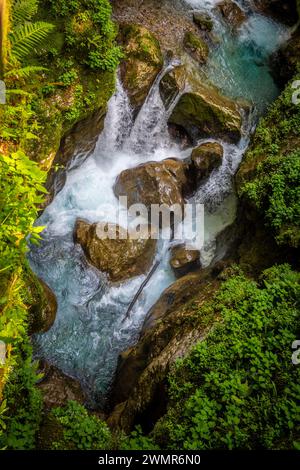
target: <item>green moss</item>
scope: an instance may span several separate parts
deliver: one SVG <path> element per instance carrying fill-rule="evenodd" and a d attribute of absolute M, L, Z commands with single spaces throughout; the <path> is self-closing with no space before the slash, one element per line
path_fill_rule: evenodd
<path fill-rule="evenodd" d="M 195 59 L 196 60 L 201 63 L 205 63 L 207 60 L 209 52 L 209 49 L 205 41 L 199 36 L 191 32 L 187 32 L 184 37 L 184 46 L 185 48 Z"/>

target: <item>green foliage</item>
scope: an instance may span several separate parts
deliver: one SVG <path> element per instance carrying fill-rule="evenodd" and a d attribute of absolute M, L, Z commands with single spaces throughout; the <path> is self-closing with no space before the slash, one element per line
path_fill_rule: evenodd
<path fill-rule="evenodd" d="M 242 179 L 239 189 L 239 193 L 243 197 L 263 215 L 267 227 L 271 229 L 278 243 L 298 247 L 300 242 L 300 208 L 299 204 L 300 182 L 300 170 L 299 166 L 300 150 L 300 143 L 298 133 L 300 126 L 300 106 L 293 103 L 292 96 L 294 91 L 290 83 L 271 108 L 266 118 L 262 119 L 256 131 L 254 141 L 243 162 L 239 173 Z M 295 80 L 300 77 L 295 76 Z"/>
<path fill-rule="evenodd" d="M 255 202 L 261 211 L 263 210 L 267 224 L 273 229 L 276 235 L 276 239 L 279 244 L 289 244 L 295 247 L 300 246 L 300 150 L 288 155 L 284 158 L 276 157 L 271 157 L 261 163 L 258 169 L 259 175 L 253 182 L 246 183 L 244 190 L 248 195 L 249 199 Z"/>
<path fill-rule="evenodd" d="M 111 20 L 112 9 L 109 0 L 80 0 L 71 2 L 63 1 L 58 4 L 56 1 L 50 0 L 53 15 L 66 18 L 66 25 L 64 31 L 68 54 L 74 56 L 80 64 L 88 66 L 93 70 L 104 70 L 114 71 L 116 68 L 122 55 L 120 48 L 115 43 L 117 31 L 115 24 Z"/>
<path fill-rule="evenodd" d="M 21 26 L 16 27 L 14 31 L 11 33 L 10 37 L 12 49 L 12 53 L 18 60 L 22 60 L 28 56 L 29 54 L 38 49 L 48 36 L 50 32 L 54 29 L 54 25 L 44 22 L 36 22 L 34 23 L 26 23 Z"/>
<path fill-rule="evenodd" d="M 15 346 L 19 348 L 19 353 L 5 389 L 6 404 L 9 410 L 9 417 L 5 420 L 6 426 L 5 433 L 0 438 L 0 448 L 4 448 L 16 450 L 26 450 L 35 448 L 36 434 L 38 430 L 41 416 L 42 400 L 40 392 L 35 386 L 38 377 L 36 373 L 36 366 L 32 364 L 31 357 L 32 353 L 28 338 L 20 344 Z"/>
<path fill-rule="evenodd" d="M 67 405 L 63 408 L 54 408 L 51 413 L 63 428 L 63 436 L 61 441 L 52 443 L 52 448 L 56 450 L 72 449 L 87 450 L 99 450 L 108 449 L 111 447 L 112 437 L 108 426 L 96 416 L 89 414 L 85 408 L 77 402 L 73 401 L 69 401 Z"/>
<path fill-rule="evenodd" d="M 119 444 L 119 449 L 128 451 L 137 450 L 159 450 L 159 446 L 149 437 L 143 435 L 142 430 L 140 426 L 136 426 L 135 430 L 128 436 L 121 438 Z"/>
<path fill-rule="evenodd" d="M 212 311 L 221 318 L 205 339 L 195 347 L 189 356 L 177 364 L 170 377 L 170 404 L 167 414 L 159 421 L 152 435 L 162 448 L 179 449 L 256 449 L 260 448 L 275 449 L 281 448 L 286 449 L 293 448 L 300 435 L 300 368 L 292 364 L 292 343 L 298 336 L 300 329 L 300 274 L 292 271 L 286 264 L 267 270 L 258 283 L 248 279 L 239 273 L 225 282 L 212 302 L 200 308 L 198 313 L 200 317 Z"/>
<path fill-rule="evenodd" d="M 38 0 L 14 0 L 12 5 L 13 11 L 13 17 L 12 19 L 14 28 L 16 26 L 17 26 L 26 21 L 30 21 L 34 16 L 37 12 L 38 8 Z"/>

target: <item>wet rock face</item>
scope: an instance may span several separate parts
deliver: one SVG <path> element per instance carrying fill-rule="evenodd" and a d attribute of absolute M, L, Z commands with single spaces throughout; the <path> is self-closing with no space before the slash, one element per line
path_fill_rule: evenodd
<path fill-rule="evenodd" d="M 66 375 L 55 367 L 45 362 L 44 363 L 41 372 L 44 373 L 44 377 L 38 386 L 42 393 L 44 406 L 48 409 L 55 407 L 65 406 L 70 399 L 78 402 L 84 404 L 86 398 L 78 381 Z"/>
<path fill-rule="evenodd" d="M 179 246 L 175 246 L 172 250 L 170 264 L 173 270 L 176 277 L 179 278 L 189 273 L 190 272 L 200 268 L 200 251 L 196 250 L 191 250 L 183 245 Z"/>
<path fill-rule="evenodd" d="M 207 14 L 198 12 L 195 12 L 193 15 L 193 20 L 196 25 L 203 31 L 208 31 L 208 32 L 212 31 L 213 27 L 213 21 L 211 17 Z"/>
<path fill-rule="evenodd" d="M 270 16 L 279 21 L 290 26 L 296 24 L 298 20 L 297 0 L 254 0 L 254 4 L 258 10 L 260 12 Z"/>
<path fill-rule="evenodd" d="M 217 5 L 218 10 L 219 10 L 224 18 L 228 23 L 231 27 L 233 29 L 238 29 L 247 18 L 246 14 L 244 12 L 234 1 L 230 0 L 225 0 L 223 1 Z"/>
<path fill-rule="evenodd" d="M 202 179 L 208 177 L 213 170 L 221 165 L 222 163 L 224 152 L 222 145 L 216 142 L 208 142 L 201 145 L 194 149 L 191 156 L 192 163 L 196 171 L 198 179 Z"/>
<path fill-rule="evenodd" d="M 294 76 L 297 70 L 297 66 L 299 62 L 300 52 L 300 32 L 299 28 L 292 36 L 288 43 L 281 48 L 272 58 L 272 62 L 271 62 L 274 79 L 278 82 L 279 86 L 282 87 Z"/>
<path fill-rule="evenodd" d="M 137 239 L 132 239 L 127 231 L 120 226 L 110 223 L 91 224 L 79 218 L 76 222 L 74 236 L 75 242 L 80 244 L 89 262 L 98 269 L 108 274 L 109 279 L 113 282 L 120 282 L 145 273 L 150 269 L 154 259 L 156 248 L 156 239 L 150 237 L 151 233 L 148 226 L 141 227 L 141 236 Z M 115 239 L 111 238 L 103 238 L 102 234 L 108 231 L 115 236 Z"/>
<path fill-rule="evenodd" d="M 114 187 L 115 196 L 127 196 L 128 200 L 128 206 L 135 204 L 143 204 L 149 209 L 152 204 L 166 204 L 169 206 L 176 204 L 183 206 L 184 202 L 184 194 L 188 187 L 188 176 L 187 178 L 188 165 L 182 161 L 174 159 L 167 159 L 160 162 L 151 162 L 123 171 L 119 176 Z"/>
<path fill-rule="evenodd" d="M 46 283 L 42 279 L 38 278 L 32 273 L 28 282 L 28 286 L 32 300 L 29 315 L 29 334 L 44 333 L 48 331 L 53 325 L 55 321 L 57 312 L 57 300 L 55 295 Z"/>
<path fill-rule="evenodd" d="M 184 91 L 187 76 L 186 71 L 184 66 L 180 65 L 181 66 L 174 67 L 171 71 L 164 75 L 164 76 L 160 82 L 160 95 L 164 104 L 167 109 L 170 104 L 174 101 L 179 94 Z"/>
<path fill-rule="evenodd" d="M 135 109 L 139 109 L 142 105 L 147 96 L 156 77 L 163 67 L 163 58 L 159 43 L 152 33 L 142 26 L 131 24 L 125 24 L 120 26 L 120 36 L 126 58 L 121 65 L 121 73 L 122 81 L 127 92 L 131 103 Z"/>
<path fill-rule="evenodd" d="M 164 292 L 158 301 L 150 311 L 145 322 L 141 336 L 137 345 L 121 354 L 114 384 L 111 395 L 111 403 L 115 407 L 108 420 L 109 424 L 116 428 L 122 428 L 125 432 L 129 432 L 142 414 L 151 420 L 154 411 L 160 407 L 163 394 L 157 392 L 161 390 L 171 366 L 177 359 L 186 355 L 195 344 L 203 339 L 210 327 L 203 327 L 202 322 L 191 321 L 187 304 L 194 296 L 198 303 L 204 303 L 206 298 L 210 298 L 219 284 L 211 279 L 209 270 L 202 270 L 185 276 L 178 280 Z"/>
<path fill-rule="evenodd" d="M 217 138 L 222 138 L 230 142 L 237 142 L 241 136 L 242 119 L 237 104 L 229 98 L 221 95 L 217 88 L 205 85 L 199 81 L 195 80 L 190 82 L 192 91 L 183 94 L 176 105 L 169 119 L 169 123 L 182 127 L 193 140 L 213 136 Z"/>
<path fill-rule="evenodd" d="M 209 49 L 206 43 L 200 36 L 195 34 L 192 32 L 187 32 L 184 37 L 184 39 L 183 44 L 186 51 L 200 64 L 205 64 L 207 60 L 209 52 Z"/>

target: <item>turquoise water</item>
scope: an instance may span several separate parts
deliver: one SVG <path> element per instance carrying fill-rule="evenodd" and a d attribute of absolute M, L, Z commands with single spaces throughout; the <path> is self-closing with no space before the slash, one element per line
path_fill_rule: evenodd
<path fill-rule="evenodd" d="M 225 94 L 234 98 L 240 98 L 249 101 L 255 105 L 259 113 L 262 114 L 270 103 L 278 96 L 279 91 L 271 75 L 268 62 L 270 55 L 274 52 L 288 39 L 289 35 L 287 28 L 261 15 L 253 14 L 242 26 L 236 33 L 231 33 L 224 25 L 220 35 L 220 28 L 218 28 L 218 37 L 221 43 L 211 52 L 207 66 L 207 73 L 212 82 L 216 84 Z"/>

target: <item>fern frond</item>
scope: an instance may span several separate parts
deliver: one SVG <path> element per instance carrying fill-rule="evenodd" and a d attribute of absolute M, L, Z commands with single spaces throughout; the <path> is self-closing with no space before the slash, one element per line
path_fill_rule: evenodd
<path fill-rule="evenodd" d="M 37 12 L 38 8 L 38 0 L 15 0 L 13 3 L 12 13 L 12 17 L 13 25 L 16 26 L 27 21 L 30 21 Z"/>
<path fill-rule="evenodd" d="M 45 40 L 50 32 L 54 29 L 54 25 L 44 22 L 36 22 L 34 23 L 26 23 L 23 25 L 16 28 L 11 35 L 12 56 L 13 55 L 19 60 L 21 60 L 30 54 L 34 50 L 38 48 Z"/>
<path fill-rule="evenodd" d="M 48 70 L 44 67 L 38 66 L 27 66 L 25 67 L 19 68 L 11 70 L 5 73 L 5 78 L 27 79 L 28 78 L 33 74 L 37 74 L 41 72 Z"/>

